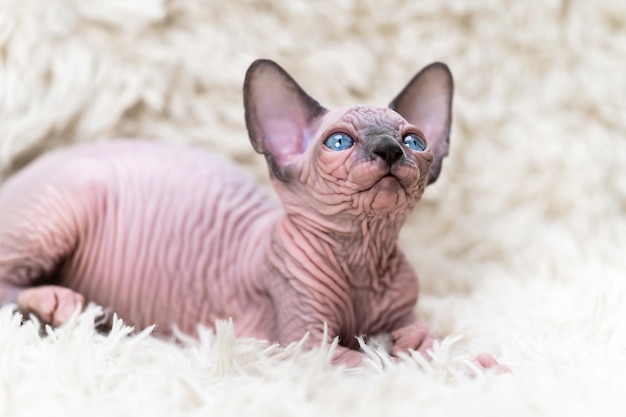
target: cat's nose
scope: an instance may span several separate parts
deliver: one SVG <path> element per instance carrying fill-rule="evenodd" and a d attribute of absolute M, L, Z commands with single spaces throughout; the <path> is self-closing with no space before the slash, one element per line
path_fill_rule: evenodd
<path fill-rule="evenodd" d="M 393 138 L 389 137 L 376 138 L 371 145 L 370 152 L 385 161 L 388 166 L 392 165 L 402 157 L 404 153 L 401 147 Z"/>

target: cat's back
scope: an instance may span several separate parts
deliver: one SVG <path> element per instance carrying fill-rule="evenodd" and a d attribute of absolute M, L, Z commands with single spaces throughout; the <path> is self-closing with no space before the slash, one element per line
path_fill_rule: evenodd
<path fill-rule="evenodd" d="M 8 179 L 0 188 L 0 215 L 15 211 L 26 213 L 31 206 L 45 212 L 49 209 L 70 210 L 93 230 L 93 223 L 105 223 L 109 226 L 124 224 L 134 225 L 133 229 L 147 230 L 163 228 L 170 230 L 182 230 L 193 226 L 211 229 L 226 227 L 229 222 L 240 222 L 246 217 L 260 217 L 263 213 L 278 209 L 278 205 L 255 180 L 250 174 L 223 156 L 199 147 L 177 144 L 142 141 L 119 140 L 110 142 L 80 145 L 59 149 L 45 154 Z"/>
<path fill-rule="evenodd" d="M 189 323 L 204 322 L 214 316 L 199 316 L 194 308 L 212 298 L 217 309 L 219 299 L 229 299 L 236 290 L 236 283 L 248 274 L 237 269 L 244 259 L 248 260 L 267 234 L 266 230 L 280 211 L 279 204 L 265 192 L 247 172 L 223 157 L 199 148 L 181 145 L 133 141 L 120 141 L 71 147 L 46 154 L 7 180 L 0 189 L 0 239 L 9 240 L 18 235 L 36 237 L 31 244 L 45 244 L 44 250 L 57 254 L 59 244 L 72 250 L 56 260 L 59 267 L 58 283 L 81 292 L 90 301 L 109 306 L 135 324 L 141 326 L 181 316 L 189 316 Z M 150 299 L 163 308 L 159 312 L 147 311 L 140 299 Z"/>
<path fill-rule="evenodd" d="M 128 198 L 134 198 L 140 206 L 155 197 L 165 200 L 182 194 L 198 196 L 202 194 L 217 197 L 223 193 L 228 195 L 234 188 L 244 193 L 251 192 L 260 196 L 264 194 L 249 174 L 226 158 L 199 147 L 178 144 L 133 140 L 120 140 L 109 142 L 77 145 L 59 149 L 46 153 L 9 178 L 0 189 L 0 204 L 44 194 L 54 191 L 69 193 L 73 190 L 82 194 L 106 194 L 119 197 L 123 194 Z"/>

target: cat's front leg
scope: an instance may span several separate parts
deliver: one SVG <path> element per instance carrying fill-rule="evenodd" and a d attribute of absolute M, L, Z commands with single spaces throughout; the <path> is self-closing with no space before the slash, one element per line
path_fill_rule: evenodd
<path fill-rule="evenodd" d="M 331 314 L 327 311 L 322 313 L 320 311 L 310 310 L 301 311 L 298 315 L 282 313 L 280 309 L 277 315 L 278 321 L 278 342 L 283 346 L 306 339 L 303 346 L 305 350 L 309 350 L 331 346 L 339 335 L 340 326 Z M 344 365 L 351 368 L 361 365 L 365 356 L 362 352 L 337 344 L 333 350 L 331 360 L 333 364 L 340 365 Z M 304 300 L 295 296 L 283 298 L 283 302 L 289 304 L 289 312 L 297 305 L 309 307 L 315 303 L 308 303 Z M 295 305 L 291 305 L 294 300 L 298 300 Z"/>
<path fill-rule="evenodd" d="M 303 319 L 293 321 L 297 321 L 299 329 L 308 330 L 304 333 L 298 332 L 293 332 L 281 335 L 280 339 L 280 343 L 284 345 L 306 338 L 303 348 L 307 350 L 331 346 L 339 335 L 333 329 L 332 323 L 327 321 L 319 322 L 307 322 Z M 344 365 L 350 368 L 357 367 L 361 365 L 365 357 L 364 353 L 339 344 L 333 347 L 331 362 L 336 365 Z"/>

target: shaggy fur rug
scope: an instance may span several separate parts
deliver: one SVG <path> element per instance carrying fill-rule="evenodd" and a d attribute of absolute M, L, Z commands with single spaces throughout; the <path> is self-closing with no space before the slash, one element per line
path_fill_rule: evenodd
<path fill-rule="evenodd" d="M 263 158 L 252 151 L 244 127 L 241 88 L 246 67 L 257 57 L 272 58 L 286 68 L 311 95 L 330 108 L 362 102 L 385 105 L 423 65 L 436 60 L 448 62 L 456 81 L 451 152 L 438 182 L 430 189 L 405 228 L 401 243 L 421 276 L 422 291 L 417 310 L 442 338 L 428 362 L 416 355 L 394 365 L 375 343 L 366 348 L 370 358 L 360 369 L 348 370 L 328 365 L 330 345 L 305 353 L 297 346 L 270 346 L 258 340 L 234 339 L 230 323 L 221 323 L 216 333 L 204 331 L 200 340 L 163 341 L 147 333 L 133 334 L 119 320 L 109 335 L 94 331 L 94 305 L 63 328 L 41 332 L 32 320 L 23 324 L 11 305 L 0 308 L 0 416 L 68 415 L 241 416 L 521 415 L 625 415 L 626 369 L 626 3 L 614 1 L 551 0 L 546 2 L 363 0 L 308 1 L 130 0 L 0 0 L 0 167 L 5 177 L 47 149 L 79 142 L 105 140 L 120 136 L 197 143 L 233 157 L 267 184 Z M 468 359 L 485 350 L 513 368 L 510 376 L 472 371 Z"/>

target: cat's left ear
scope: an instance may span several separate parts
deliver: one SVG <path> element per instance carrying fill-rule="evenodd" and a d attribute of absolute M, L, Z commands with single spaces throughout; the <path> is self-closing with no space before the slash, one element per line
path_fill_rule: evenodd
<path fill-rule="evenodd" d="M 283 181 L 287 179 L 285 167 L 295 157 L 303 153 L 307 148 L 317 130 L 321 117 L 327 110 L 305 92 L 285 70 L 271 60 L 261 59 L 252 63 L 246 74 L 244 85 L 244 98 L 245 118 L 250 140 L 255 150 L 265 155 L 272 173 L 279 179 Z"/>
<path fill-rule="evenodd" d="M 451 111 L 453 91 L 453 79 L 449 69 L 444 63 L 433 63 L 421 70 L 406 86 L 390 104 L 389 108 L 394 110 L 423 132 L 426 140 L 434 155 L 434 160 L 430 169 L 428 184 L 433 183 L 439 175 L 443 159 L 448 153 L 451 122 Z"/>

